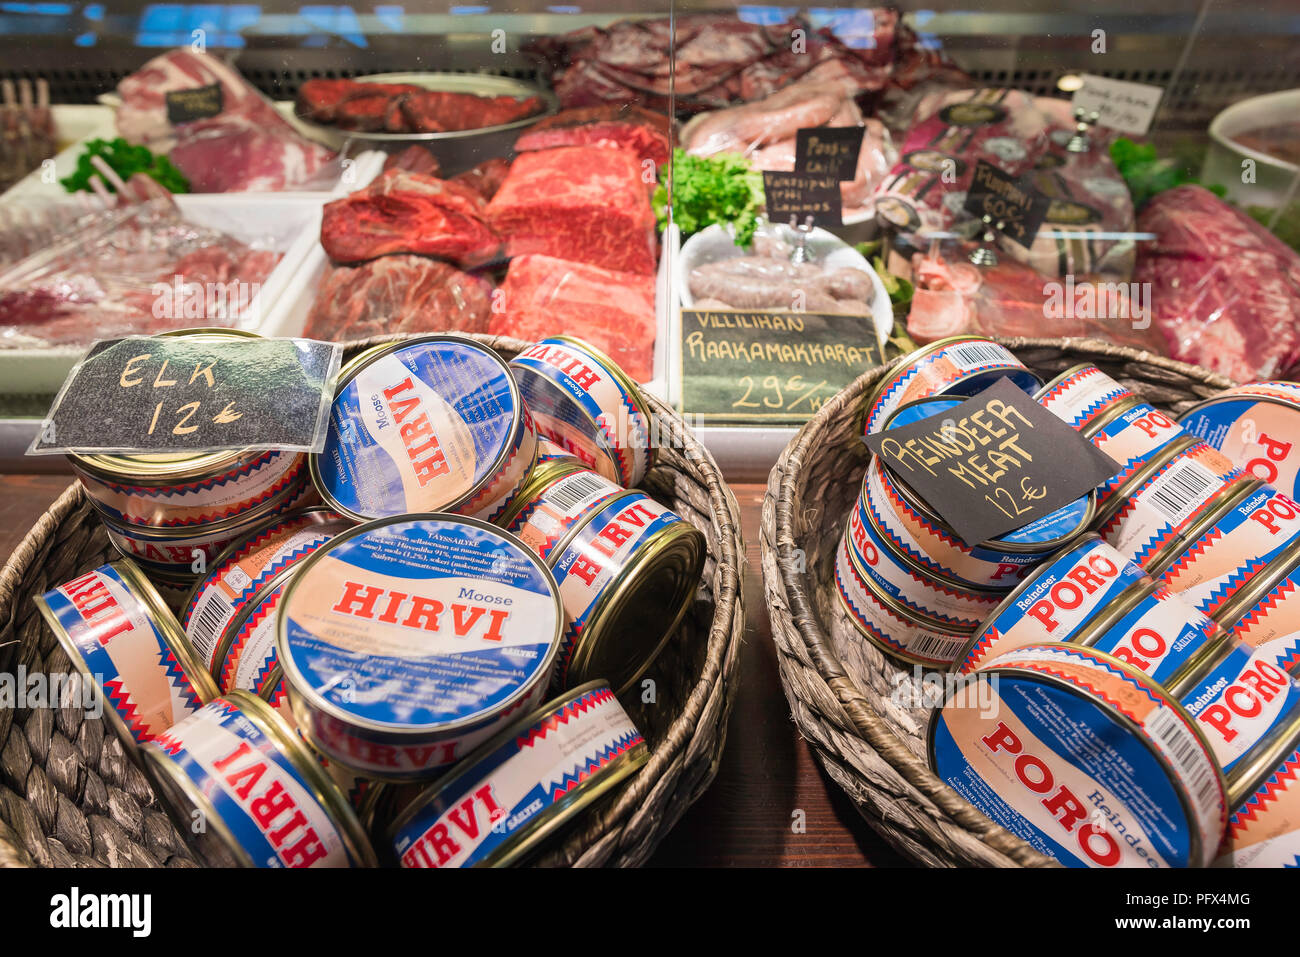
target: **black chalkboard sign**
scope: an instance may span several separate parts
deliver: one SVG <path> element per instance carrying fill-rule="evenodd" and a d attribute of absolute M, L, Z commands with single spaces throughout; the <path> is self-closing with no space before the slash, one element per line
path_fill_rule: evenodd
<path fill-rule="evenodd" d="M 969 546 L 1024 527 L 1075 501 L 1113 476 L 1119 465 L 1087 441 L 1077 431 L 1026 394 L 1008 379 L 1004 379 L 941 415 L 867 436 L 867 444 L 886 466 L 936 511 Z"/>
<path fill-rule="evenodd" d="M 812 225 L 826 227 L 842 227 L 842 209 L 838 175 L 820 176 L 791 172 L 763 171 L 767 216 L 770 222 L 789 223 L 793 217 L 801 226 L 811 217 Z"/>
<path fill-rule="evenodd" d="M 882 352 L 871 316 L 791 312 L 682 309 L 678 346 L 682 379 L 680 401 L 682 410 L 719 423 L 797 424 L 810 418 L 821 405 L 864 371 L 882 365 Z"/>
<path fill-rule="evenodd" d="M 169 122 L 174 125 L 217 116 L 223 111 L 223 92 L 220 84 L 212 84 L 208 86 L 165 92 L 165 100 Z"/>
<path fill-rule="evenodd" d="M 846 127 L 820 127 L 798 129 L 796 135 L 796 149 L 795 172 L 818 176 L 833 176 L 841 181 L 854 180 L 863 138 L 863 126 Z"/>
<path fill-rule="evenodd" d="M 988 215 L 994 224 L 1002 222 L 1001 233 L 1025 248 L 1031 247 L 1051 204 L 1046 197 L 1017 178 L 1006 173 L 986 161 L 981 160 L 977 163 L 964 204 L 964 210 L 978 218 Z"/>

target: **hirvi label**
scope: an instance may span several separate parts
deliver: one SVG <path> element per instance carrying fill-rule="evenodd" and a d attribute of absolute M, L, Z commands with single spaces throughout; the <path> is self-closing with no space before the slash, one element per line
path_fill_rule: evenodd
<path fill-rule="evenodd" d="M 106 565 L 84 574 L 48 592 L 43 597 L 49 609 L 80 654 L 90 675 L 101 683 L 106 698 L 137 742 L 147 742 L 200 708 L 200 695 L 176 658 L 168 642 L 131 589 L 114 568 Z"/>
<path fill-rule="evenodd" d="M 312 796 L 312 788 L 276 743 L 242 713 L 236 705 L 218 697 L 180 725 L 171 729 L 155 742 L 211 802 L 215 811 L 256 866 L 271 868 L 347 867 L 355 864 L 330 816 Z"/>
<path fill-rule="evenodd" d="M 1158 586 L 1145 596 L 1122 618 L 1089 644 L 1092 648 L 1107 652 L 1163 684 L 1180 671 L 1200 649 L 1219 632 L 1213 621 L 1169 592 L 1164 586 Z"/>
<path fill-rule="evenodd" d="M 622 493 L 624 489 L 594 471 L 585 469 L 563 475 L 549 484 L 524 505 L 507 526 L 507 530 L 516 535 L 542 559 L 547 561 L 557 545 L 576 525 L 592 509 Z"/>
<path fill-rule="evenodd" d="M 508 841 L 537 824 L 580 783 L 602 773 L 619 757 L 645 745 L 643 738 L 607 687 L 585 692 L 511 738 L 472 766 L 419 811 L 393 835 L 393 847 L 403 868 L 469 867 L 480 864 Z"/>
<path fill-rule="evenodd" d="M 956 695 L 933 717 L 931 752 L 935 773 L 991 819 L 1065 865 L 1098 868 L 1203 866 L 1218 843 L 1226 810 L 1222 784 L 1209 753 L 1179 709 L 1150 681 L 1137 679 L 1083 649 L 1066 646 L 1031 646 L 997 658 L 979 678 L 989 684 L 993 707 L 970 707 Z"/>
<path fill-rule="evenodd" d="M 1103 537 L 1127 558 L 1142 566 L 1153 558 L 1214 501 L 1228 484 L 1241 477 L 1241 473 L 1217 451 L 1201 442 L 1176 457 L 1138 490 L 1100 530 Z"/>
<path fill-rule="evenodd" d="M 297 577 L 280 610 L 280 656 L 291 686 L 346 717 L 338 720 L 377 730 L 430 731 L 493 717 L 515 697 L 547 677 L 560 616 L 551 581 L 538 561 L 500 531 L 475 523 L 431 519 L 379 525 L 327 545 Z"/>
<path fill-rule="evenodd" d="M 1037 573 L 999 615 L 977 635 L 975 642 L 961 663 L 960 672 L 968 674 L 994 657 L 1023 646 L 1048 641 L 1068 641 L 1096 615 L 1134 585 L 1149 580 L 1142 571 L 1104 542 L 1091 539 L 1070 549 Z"/>
<path fill-rule="evenodd" d="M 220 668 L 220 685 L 223 693 L 238 689 L 261 695 L 277 663 L 275 640 L 275 613 L 283 594 L 283 585 L 278 585 L 259 597 L 241 626 L 233 636 Z"/>
<path fill-rule="evenodd" d="M 1244 396 L 1240 399 L 1219 401 L 1191 411 L 1181 420 L 1182 427 L 1221 451 L 1243 470 L 1296 498 L 1300 498 L 1300 449 L 1294 440 L 1300 428 L 1300 391 L 1280 390 L 1281 383 L 1265 383 L 1256 386 L 1244 387 L 1236 391 L 1258 390 L 1255 398 Z M 1269 397 L 1283 401 L 1268 401 Z"/>
<path fill-rule="evenodd" d="M 1196 721 L 1209 741 L 1223 770 L 1227 772 L 1286 721 L 1294 716 L 1300 706 L 1300 685 L 1276 664 L 1267 650 L 1236 644 L 1182 697 L 1182 704 Z"/>
<path fill-rule="evenodd" d="M 1064 378 L 1039 398 L 1040 404 L 1076 429 L 1083 429 L 1122 399 L 1133 395 L 1130 391 L 1097 368 L 1091 366 L 1080 370 Z"/>
<path fill-rule="evenodd" d="M 329 523 L 317 522 L 311 514 L 275 524 L 258 533 L 210 574 L 186 608 L 182 623 L 187 636 L 201 660 L 211 668 L 222 634 L 244 604 L 254 596 L 270 578 L 312 552 L 350 524 L 339 518 Z"/>
<path fill-rule="evenodd" d="M 1233 637 L 1285 671 L 1293 673 L 1300 669 L 1300 569 L 1294 569 L 1230 626 Z"/>
<path fill-rule="evenodd" d="M 1094 446 L 1112 458 L 1120 467 L 1113 478 L 1099 490 L 1099 498 L 1103 501 L 1116 491 L 1125 479 L 1150 460 L 1155 453 L 1185 433 L 1174 420 L 1146 403 L 1142 403 L 1122 413 L 1099 429 L 1090 439 Z"/>
<path fill-rule="evenodd" d="M 508 369 L 495 357 L 468 343 L 440 341 L 414 344 L 374 359 L 343 387 L 334 401 L 325 447 L 317 465 L 324 493 L 346 511 L 373 518 L 406 513 L 447 510 L 469 496 L 493 474 L 517 437 L 516 426 L 522 414 Z"/>
<path fill-rule="evenodd" d="M 1281 554 L 1300 532 L 1300 507 L 1290 495 L 1269 487 L 1263 487 L 1246 498 L 1208 530 L 1162 573 L 1160 580 L 1185 601 L 1212 616 L 1248 582 Z"/>
<path fill-rule="evenodd" d="M 1231 815 L 1224 841 L 1214 865 L 1219 867 L 1300 868 L 1300 751 L 1292 751 Z"/>
<path fill-rule="evenodd" d="M 540 420 L 545 416 L 544 434 L 552 431 L 600 454 L 592 466 L 604 476 L 628 488 L 638 483 L 647 470 L 649 455 L 649 428 L 642 410 L 617 377 L 598 360 L 575 344 L 553 339 L 544 339 L 520 353 L 512 362 L 526 402 Z M 548 389 L 538 383 L 537 376 L 547 381 L 555 388 Z M 577 409 L 564 409 L 567 404 Z"/>
<path fill-rule="evenodd" d="M 554 678 L 556 687 L 562 687 L 574 652 L 604 591 L 617 579 L 633 556 L 660 530 L 682 520 L 668 509 L 642 493 L 634 492 L 612 501 L 595 514 L 565 546 L 552 566 L 564 608 L 566 621 Z"/>

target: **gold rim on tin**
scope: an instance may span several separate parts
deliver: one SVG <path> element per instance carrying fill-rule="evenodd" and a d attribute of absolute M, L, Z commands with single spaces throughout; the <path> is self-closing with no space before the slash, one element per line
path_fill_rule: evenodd
<path fill-rule="evenodd" d="M 1226 516 L 1235 507 L 1263 487 L 1264 483 L 1248 475 L 1243 475 L 1231 480 L 1222 486 L 1205 504 L 1213 503 L 1211 507 L 1196 520 L 1180 531 L 1149 558 L 1152 577 L 1158 577 L 1194 543 Z"/>
<path fill-rule="evenodd" d="M 535 465 L 528 479 L 521 487 L 510 507 L 495 523 L 506 530 L 530 502 L 555 482 L 564 477 L 584 471 L 600 475 L 576 458 L 571 462 L 560 460 L 553 460 Z M 574 528 L 570 528 L 561 539 L 552 546 L 552 552 L 562 549 L 572 536 Z"/>
<path fill-rule="evenodd" d="M 623 694 L 654 664 L 677 630 L 690 607 L 699 582 L 705 560 L 706 542 L 699 530 L 681 519 L 663 527 L 640 545 L 593 603 L 584 628 L 576 640 L 568 666 L 566 684 L 581 683 L 595 679 L 599 675 L 620 675 L 630 669 L 632 673 L 613 692 Z M 569 542 L 599 514 L 616 503 L 645 493 L 631 491 L 612 497 L 577 524 Z M 658 627 L 642 630 L 639 641 L 628 640 L 638 629 L 626 627 L 637 622 L 665 623 Z M 557 562 L 564 553 L 558 548 L 551 553 Z M 646 636 L 660 632 L 653 642 Z"/>
<path fill-rule="evenodd" d="M 516 447 L 522 443 L 524 432 L 531 430 L 520 391 L 508 363 L 494 350 L 476 340 L 455 334 L 434 334 L 381 343 L 364 350 L 343 366 L 336 384 L 334 397 L 331 401 L 331 422 L 334 404 L 347 385 L 365 368 L 376 361 L 404 349 L 435 343 L 451 343 L 467 347 L 486 356 L 499 365 L 508 385 L 514 408 L 513 422 L 505 443 L 481 480 L 473 484 L 462 496 L 451 502 L 444 503 L 435 510 L 425 509 L 411 514 L 451 513 L 471 500 L 498 479 L 504 466 L 516 452 Z M 355 512 L 340 504 L 327 490 L 321 476 L 319 463 L 324 452 L 308 454 L 308 469 L 311 483 L 328 506 L 345 517 L 360 523 L 370 522 L 377 518 Z M 531 458 L 536 461 L 536 445 L 535 440 Z M 396 516 L 378 516 L 379 520 Z M 530 463 L 524 477 L 532 468 Z"/>
<path fill-rule="evenodd" d="M 970 637 L 973 626 L 969 628 L 931 618 L 923 613 L 907 607 L 892 596 L 882 590 L 863 568 L 850 543 L 846 556 L 861 580 L 873 597 L 891 613 L 920 628 L 964 639 Z"/>
<path fill-rule="evenodd" d="M 1227 784 L 1230 814 L 1239 807 L 1274 774 L 1278 767 L 1290 754 L 1300 748 L 1300 712 L 1297 712 L 1271 732 L 1262 743 L 1246 754 L 1227 776 Z"/>
<path fill-rule="evenodd" d="M 1041 404 L 1044 398 L 1055 388 L 1068 378 L 1080 372 L 1097 367 L 1094 363 L 1082 362 L 1067 368 L 1042 385 L 1032 397 Z"/>
<path fill-rule="evenodd" d="M 1116 400 L 1114 404 L 1107 408 L 1095 419 L 1078 430 L 1081 436 L 1090 440 L 1100 433 L 1103 429 L 1126 413 L 1139 406 L 1149 404 L 1138 396 L 1123 396 Z"/>
<path fill-rule="evenodd" d="M 1203 441 L 1195 436 L 1188 435 L 1177 437 L 1156 452 L 1112 492 L 1110 498 L 1098 509 L 1093 523 L 1098 527 L 1104 527 L 1133 495 L 1138 490 L 1176 458 Z"/>
<path fill-rule="evenodd" d="M 476 865 L 483 867 L 509 867 L 528 857 L 543 842 L 579 812 L 601 797 L 646 763 L 650 757 L 645 740 L 617 757 L 596 774 L 579 783 L 562 799 L 539 812 Z M 559 712 L 584 694 L 609 686 L 605 680 L 597 678 L 548 701 L 535 711 L 508 725 L 465 757 L 453 772 L 437 781 L 403 810 L 387 827 L 388 842 L 390 846 L 400 830 L 444 791 L 476 770 L 477 763 L 489 756 L 524 730 Z M 628 723 L 634 726 L 629 716 Z"/>
<path fill-rule="evenodd" d="M 1252 608 L 1300 567 L 1300 538 L 1297 538 L 1284 548 L 1279 554 L 1244 585 L 1210 617 L 1226 626 L 1235 625 Z"/>

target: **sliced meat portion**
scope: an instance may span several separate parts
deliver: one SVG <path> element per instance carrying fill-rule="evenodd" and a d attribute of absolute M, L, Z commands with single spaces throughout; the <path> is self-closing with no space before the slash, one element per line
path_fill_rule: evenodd
<path fill-rule="evenodd" d="M 385 131 L 387 127 L 389 99 L 386 95 L 357 96 L 343 103 L 336 109 L 334 122 L 341 129 L 365 132 L 378 132 Z"/>
<path fill-rule="evenodd" d="M 485 205 L 482 196 L 464 184 L 392 168 L 382 173 L 372 184 L 324 207 L 320 241 L 330 259 L 340 263 L 355 263 L 394 253 L 410 253 L 437 256 L 462 264 L 477 264 L 492 257 L 500 243 L 484 221 Z"/>
<path fill-rule="evenodd" d="M 357 267 L 333 266 L 323 282 L 307 319 L 305 336 L 328 341 L 344 341 L 391 333 L 417 333 L 447 331 L 485 332 L 491 308 L 490 284 L 437 260 L 407 255 L 384 256 Z"/>
<path fill-rule="evenodd" d="M 510 165 L 506 160 L 494 157 L 484 161 L 469 169 L 452 177 L 453 181 L 471 188 L 486 200 L 492 200 L 509 171 Z"/>
<path fill-rule="evenodd" d="M 408 129 L 413 132 L 436 132 L 475 129 L 505 124 L 533 115 L 543 109 L 541 100 L 534 96 L 519 98 L 508 96 L 483 97 L 472 94 L 443 91 L 421 90 L 407 94 L 402 100 L 401 109 L 406 119 Z"/>
<path fill-rule="evenodd" d="M 413 144 L 399 152 L 391 154 L 386 158 L 383 170 L 399 169 L 422 174 L 426 176 L 437 177 L 440 172 L 440 165 L 438 159 L 426 148 L 418 144 Z"/>
<path fill-rule="evenodd" d="M 515 143 L 516 152 L 582 145 L 622 147 L 637 155 L 643 162 L 648 160 L 656 170 L 668 161 L 670 155 L 669 116 L 626 105 L 605 105 L 567 110 L 541 120 L 529 128 Z"/>
<path fill-rule="evenodd" d="M 632 379 L 643 382 L 653 378 L 653 352 L 656 333 L 654 277 L 610 270 L 582 263 L 541 255 L 524 255 L 513 259 L 499 294 L 503 309 L 492 311 L 488 332 L 531 341 L 562 333 L 582 337 L 614 359 Z"/>
<path fill-rule="evenodd" d="M 657 263 L 657 242 L 654 216 L 637 157 L 626 150 L 576 145 L 520 154 L 487 209 L 488 223 L 505 242 L 508 256 L 537 253 L 627 272 L 653 274 Z"/>
<path fill-rule="evenodd" d="M 352 79 L 312 78 L 304 82 L 299 88 L 295 104 L 295 112 L 299 117 L 322 123 L 331 123 L 337 121 L 339 108 L 352 100 L 367 97 L 380 96 L 387 99 L 411 92 L 420 91 L 420 87 L 408 84 L 365 83 Z"/>

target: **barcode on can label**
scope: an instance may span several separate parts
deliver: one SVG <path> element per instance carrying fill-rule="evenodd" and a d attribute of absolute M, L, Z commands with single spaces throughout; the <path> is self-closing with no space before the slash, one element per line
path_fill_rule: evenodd
<path fill-rule="evenodd" d="M 1220 813 L 1221 797 L 1218 779 L 1214 764 L 1207 751 L 1175 708 L 1167 705 L 1160 708 L 1144 722 L 1144 728 L 1155 741 L 1195 801 L 1198 819 L 1213 826 Z"/>
<path fill-rule="evenodd" d="M 1221 485 L 1221 478 L 1199 462 L 1188 459 L 1172 465 L 1152 483 L 1142 497 L 1172 526 L 1179 525 L 1204 504 Z"/>
<path fill-rule="evenodd" d="M 995 343 L 968 343 L 954 345 L 945 350 L 944 354 L 960 371 L 966 371 L 989 364 L 1008 364 L 1017 366 L 1021 365 L 1010 352 Z"/>
<path fill-rule="evenodd" d="M 572 513 L 579 512 L 603 498 L 619 490 L 608 481 L 595 473 L 582 472 L 566 476 L 555 483 L 545 494 L 547 499 L 567 512 Z"/>
<path fill-rule="evenodd" d="M 234 610 L 228 600 L 215 589 L 210 589 L 208 593 L 198 605 L 190 620 L 187 635 L 205 666 L 211 666 L 217 643 L 226 626 L 232 618 Z"/>
<path fill-rule="evenodd" d="M 964 639 L 958 638 L 951 638 L 929 633 L 922 633 L 905 642 L 906 651 L 918 657 L 936 661 L 942 661 L 949 662 L 954 661 L 961 650 L 968 642 Z"/>

